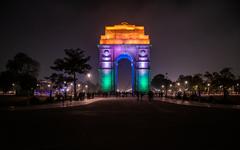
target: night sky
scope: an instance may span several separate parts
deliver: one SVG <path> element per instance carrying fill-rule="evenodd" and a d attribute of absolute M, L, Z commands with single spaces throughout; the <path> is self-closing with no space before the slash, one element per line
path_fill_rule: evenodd
<path fill-rule="evenodd" d="M 118 24 L 125 21 L 131 24 L 144 25 L 146 34 L 150 35 L 152 47 L 151 54 L 151 58 L 152 76 L 158 73 L 168 73 L 169 78 L 175 80 L 179 74 L 187 74 L 202 73 L 206 71 L 218 71 L 224 67 L 232 67 L 236 73 L 240 74 L 240 45 L 240 4 L 235 1 L 228 0 L 224 1 L 219 0 L 207 1 L 175 0 L 156 1 L 146 0 L 131 1 L 126 0 L 116 1 L 99 1 L 95 2 L 91 0 L 85 1 L 57 0 L 59 1 L 25 1 L 15 1 L 1 2 L 0 9 L 0 51 L 0 71 L 4 70 L 5 65 L 7 60 L 11 58 L 18 52 L 24 52 L 40 62 L 41 68 L 39 78 L 43 78 L 51 73 L 50 66 L 56 58 L 64 56 L 63 49 L 68 48 L 83 48 L 92 58 L 90 63 L 94 67 L 92 72 L 96 78 L 98 51 L 97 46 L 100 35 L 104 33 L 104 26 Z"/>

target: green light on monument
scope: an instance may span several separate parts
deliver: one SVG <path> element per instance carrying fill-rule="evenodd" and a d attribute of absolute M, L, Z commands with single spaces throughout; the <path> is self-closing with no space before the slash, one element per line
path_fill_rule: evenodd
<path fill-rule="evenodd" d="M 149 87 L 149 71 L 147 70 L 140 70 L 139 73 L 139 79 L 138 77 L 139 83 L 138 81 L 139 85 L 138 87 L 140 92 L 148 92 L 149 88 L 148 85 Z"/>
<path fill-rule="evenodd" d="M 102 77 L 101 75 L 102 78 L 101 81 L 102 90 L 105 92 L 111 91 L 112 83 L 112 71 L 111 70 L 103 69 L 105 70 L 101 70 Z"/>

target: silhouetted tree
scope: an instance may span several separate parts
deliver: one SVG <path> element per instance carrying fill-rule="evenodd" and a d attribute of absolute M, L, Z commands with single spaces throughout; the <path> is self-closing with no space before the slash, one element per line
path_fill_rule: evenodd
<path fill-rule="evenodd" d="M 233 86 L 234 85 L 235 75 L 231 72 L 231 68 L 225 68 L 221 70 L 220 73 L 220 82 L 223 86 L 223 88 L 229 88 Z"/>
<path fill-rule="evenodd" d="M 204 76 L 206 77 L 206 87 L 209 82 L 211 88 L 213 91 L 217 91 L 222 87 L 224 91 L 226 91 L 226 90 L 234 85 L 235 81 L 235 75 L 231 72 L 231 68 L 223 68 L 222 70 L 218 72 L 214 72 L 212 73 L 206 72 Z M 225 92 L 224 93 L 224 96 L 226 96 L 226 92 Z"/>
<path fill-rule="evenodd" d="M 240 92 L 240 75 L 235 81 L 235 90 L 237 93 L 238 95 Z"/>
<path fill-rule="evenodd" d="M 194 76 L 193 74 L 192 81 L 192 90 L 197 92 L 199 97 L 200 95 L 201 97 L 201 91 L 205 90 L 204 89 L 204 84 L 202 76 L 202 74 L 195 74 Z"/>
<path fill-rule="evenodd" d="M 29 75 L 33 77 L 37 77 L 38 76 L 40 64 L 35 60 L 27 55 L 28 54 L 22 53 L 17 53 L 12 60 L 8 60 L 6 67 L 8 71 L 12 72 L 12 73 L 24 75 L 25 74 Z"/>
<path fill-rule="evenodd" d="M 8 60 L 6 67 L 6 71 L 1 73 L 1 78 L 5 80 L 5 84 L 2 84 L 6 87 L 8 87 L 12 85 L 12 84 L 16 85 L 16 90 L 18 95 L 29 95 L 33 94 L 33 92 L 36 86 L 37 82 L 37 78 L 39 70 L 39 66 L 40 66 L 38 62 L 27 55 L 23 53 L 17 53 L 12 60 Z M 6 79 L 7 75 L 9 77 Z"/>
<path fill-rule="evenodd" d="M 77 73 L 82 74 L 87 73 L 91 68 L 91 67 L 88 63 L 89 59 L 90 61 L 90 56 L 85 56 L 84 51 L 78 48 L 76 49 L 66 49 L 64 50 L 66 55 L 64 58 L 60 59 L 60 58 L 55 60 L 54 64 L 55 65 L 51 67 L 53 70 L 60 71 L 68 74 L 72 76 L 73 77 L 74 89 L 74 98 L 78 97 L 77 96 L 76 87 L 77 75 L 76 77 Z"/>
<path fill-rule="evenodd" d="M 192 82 L 193 78 L 191 75 L 185 75 L 187 76 L 181 75 L 177 78 L 179 79 L 176 81 L 180 83 L 182 88 L 185 89 L 190 90 L 191 92 L 192 88 L 192 86 L 193 82 L 192 84 L 193 80 Z"/>
<path fill-rule="evenodd" d="M 0 88 L 5 94 L 7 91 L 14 90 L 15 85 L 16 81 L 16 76 L 14 76 L 14 74 L 8 71 L 3 71 L 5 72 L 1 72 L 0 75 Z"/>
<path fill-rule="evenodd" d="M 60 89 L 64 87 L 64 82 L 68 83 L 73 81 L 73 78 L 72 77 L 68 77 L 63 74 L 52 73 L 49 77 L 44 77 L 47 79 L 51 81 L 52 85 L 51 84 L 52 88 L 60 90 Z"/>
<path fill-rule="evenodd" d="M 172 82 L 172 81 L 168 79 L 162 74 L 158 74 L 155 76 L 154 77 L 151 82 L 151 85 L 154 87 L 159 89 L 163 87 L 161 86 L 164 86 L 164 88 L 166 96 L 167 96 L 167 91 L 169 87 L 169 86 Z"/>

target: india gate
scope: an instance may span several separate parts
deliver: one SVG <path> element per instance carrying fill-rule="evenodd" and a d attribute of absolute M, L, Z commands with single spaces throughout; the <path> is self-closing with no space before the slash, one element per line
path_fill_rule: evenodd
<path fill-rule="evenodd" d="M 101 91 L 106 92 L 112 92 L 116 91 L 118 78 L 118 65 L 120 60 L 125 59 L 129 60 L 131 64 L 131 71 L 132 81 L 131 79 L 132 92 L 136 91 L 141 92 L 148 92 L 150 85 L 150 40 L 148 35 L 145 35 L 144 28 L 145 27 L 141 26 L 131 25 L 125 22 L 118 25 L 108 26 L 105 27 L 105 34 L 100 36 L 100 41 L 98 46 L 99 52 L 99 70 Z"/>

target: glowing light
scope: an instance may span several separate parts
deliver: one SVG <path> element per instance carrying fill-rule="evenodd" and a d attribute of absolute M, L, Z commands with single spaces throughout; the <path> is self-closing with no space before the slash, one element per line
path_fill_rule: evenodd
<path fill-rule="evenodd" d="M 88 78 L 91 78 L 91 74 L 89 72 L 87 75 Z"/>
<path fill-rule="evenodd" d="M 163 85 L 160 87 L 164 88 L 166 86 Z"/>
<path fill-rule="evenodd" d="M 185 84 L 188 84 L 188 81 L 185 81 Z"/>
<path fill-rule="evenodd" d="M 180 83 L 178 81 L 177 85 L 180 86 Z"/>
<path fill-rule="evenodd" d="M 82 85 L 80 84 L 76 85 L 79 87 Z"/>
<path fill-rule="evenodd" d="M 140 65 L 138 67 L 142 69 L 147 68 L 148 68 L 148 62 L 139 62 L 138 64 Z"/>
<path fill-rule="evenodd" d="M 210 83 L 208 83 L 207 85 L 209 88 L 210 84 Z"/>
<path fill-rule="evenodd" d="M 139 86 L 139 91 L 142 92 L 147 92 L 149 88 L 148 85 L 149 87 L 149 71 L 145 69 L 141 69 L 140 71 L 139 69 L 139 74 L 138 81 L 139 85 L 138 88 Z"/>
<path fill-rule="evenodd" d="M 112 88 L 112 81 L 113 83 L 112 79 L 113 81 L 112 74 L 112 70 L 110 69 L 103 69 L 100 71 L 101 75 L 101 89 L 105 92 L 110 91 Z"/>
<path fill-rule="evenodd" d="M 129 25 L 129 24 L 125 22 L 119 25 L 109 26 L 107 26 L 105 28 L 105 35 L 101 35 L 100 44 L 150 44 L 150 41 L 149 36 L 144 34 L 144 27 L 142 26 Z"/>
<path fill-rule="evenodd" d="M 46 86 L 51 87 L 51 85 L 49 84 Z"/>
<path fill-rule="evenodd" d="M 172 87 L 172 84 L 170 84 L 170 87 Z"/>
<path fill-rule="evenodd" d="M 109 92 L 117 90 L 118 92 L 117 86 L 118 82 L 117 81 L 118 64 L 119 60 L 123 59 L 127 59 L 131 62 L 132 72 L 132 91 L 136 90 L 140 92 L 148 92 L 149 88 L 150 72 L 150 41 L 149 36 L 144 34 L 144 27 L 142 26 L 129 25 L 128 23 L 124 22 L 119 25 L 109 26 L 105 26 L 105 34 L 101 36 L 100 41 L 98 46 L 100 51 L 99 56 L 99 65 L 100 81 L 101 91 L 105 92 Z"/>
<path fill-rule="evenodd" d="M 103 68 L 111 68 L 112 67 L 112 63 L 110 62 L 101 62 L 102 69 Z"/>

